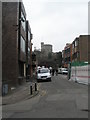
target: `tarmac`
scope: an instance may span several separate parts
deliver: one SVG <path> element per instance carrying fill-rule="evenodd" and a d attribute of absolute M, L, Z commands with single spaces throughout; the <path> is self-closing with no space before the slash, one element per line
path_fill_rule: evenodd
<path fill-rule="evenodd" d="M 29 82 L 25 82 L 21 85 L 12 90 L 10 93 L 2 97 L 2 105 L 4 105 L 13 104 L 24 100 L 29 99 L 35 96 L 39 93 L 38 87 L 38 83 L 34 81 L 35 82 L 33 82 L 27 81 Z"/>

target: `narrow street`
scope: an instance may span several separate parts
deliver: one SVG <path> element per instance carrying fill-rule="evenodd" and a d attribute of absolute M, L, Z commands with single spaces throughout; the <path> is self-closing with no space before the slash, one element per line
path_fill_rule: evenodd
<path fill-rule="evenodd" d="M 8 0 L 5 1 L 1 0 L 0 4 L 1 12 L 1 32 L 0 57 L 1 55 L 0 64 L 0 118 L 4 119 L 5 118 L 66 118 L 84 118 L 88 119 L 89 115 L 88 114 L 90 111 L 88 103 L 89 103 L 88 96 L 89 89 L 90 83 L 90 49 L 88 49 L 90 45 L 90 30 L 86 28 L 90 20 L 89 18 L 90 12 L 90 2 L 87 0 L 78 0 L 78 2 L 69 0 L 65 1 L 57 0 L 38 0 L 38 2 L 35 0 L 20 0 L 14 1 Z M 57 75 L 52 76 L 55 72 Z M 42 81 L 47 80 L 46 79 L 50 81 Z"/>
<path fill-rule="evenodd" d="M 88 118 L 88 86 L 72 82 L 73 81 L 68 81 L 66 76 L 64 75 L 59 74 L 58 76 L 52 76 L 52 81 L 50 82 L 46 82 L 38 83 L 39 94 L 36 96 L 30 99 L 28 99 L 24 101 L 16 103 L 17 104 L 7 105 L 3 106 L 3 117 L 6 118 Z"/>

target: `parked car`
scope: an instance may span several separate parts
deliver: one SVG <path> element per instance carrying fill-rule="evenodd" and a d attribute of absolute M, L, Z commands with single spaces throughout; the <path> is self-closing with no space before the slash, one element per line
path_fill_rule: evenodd
<path fill-rule="evenodd" d="M 42 81 L 48 81 L 46 80 L 51 81 L 51 77 L 50 70 L 47 68 L 42 68 L 38 70 L 37 73 L 37 82 Z"/>
<path fill-rule="evenodd" d="M 69 69 L 65 68 L 62 70 L 62 74 L 66 74 L 67 75 L 68 74 L 68 70 Z"/>
<path fill-rule="evenodd" d="M 58 74 L 68 74 L 68 69 L 66 68 L 58 68 Z"/>

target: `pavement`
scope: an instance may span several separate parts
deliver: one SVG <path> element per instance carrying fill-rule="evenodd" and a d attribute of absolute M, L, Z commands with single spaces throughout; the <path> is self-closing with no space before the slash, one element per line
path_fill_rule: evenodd
<path fill-rule="evenodd" d="M 27 82 L 26 82 L 19 86 L 15 89 L 11 91 L 12 92 L 2 97 L 2 105 L 4 105 L 13 104 L 27 99 L 31 98 L 35 96 L 39 93 L 38 86 L 39 85 L 35 82 L 29 82 L 31 81 Z M 36 83 L 37 90 L 35 90 L 35 85 Z M 32 94 L 31 91 L 31 86 L 32 88 Z"/>

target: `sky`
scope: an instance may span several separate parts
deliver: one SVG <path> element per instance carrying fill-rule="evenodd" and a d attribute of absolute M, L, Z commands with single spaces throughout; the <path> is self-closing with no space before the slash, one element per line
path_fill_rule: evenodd
<path fill-rule="evenodd" d="M 68 43 L 72 43 L 76 37 L 78 37 L 81 35 L 87 35 L 88 33 L 88 0 L 78 0 L 76 3 L 76 0 L 22 0 L 24 4 L 25 10 L 26 10 L 27 20 L 29 20 L 29 22 L 33 36 L 32 42 L 33 44 L 33 51 L 35 46 L 37 50 L 38 49 L 41 49 L 41 42 L 44 42 L 44 44 L 51 44 L 53 47 L 53 52 L 58 52 L 63 50 L 67 42 Z"/>

